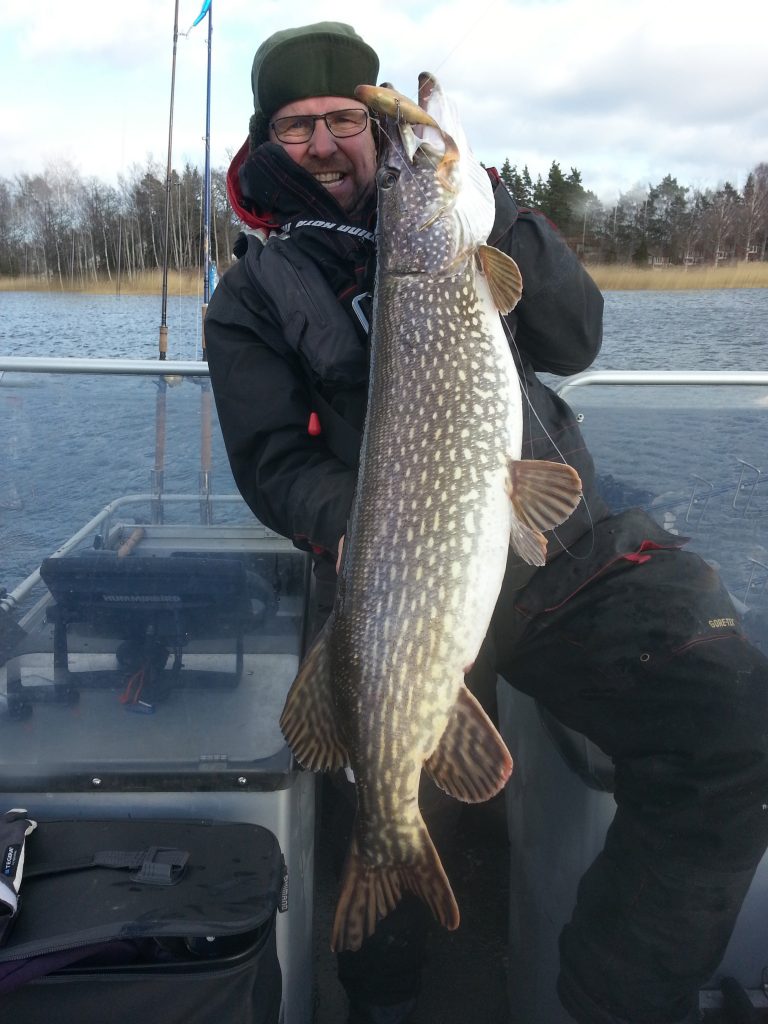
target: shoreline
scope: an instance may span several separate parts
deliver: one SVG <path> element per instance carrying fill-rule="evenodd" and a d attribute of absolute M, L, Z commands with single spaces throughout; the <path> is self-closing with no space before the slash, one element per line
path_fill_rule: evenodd
<path fill-rule="evenodd" d="M 723 266 L 649 268 L 641 268 L 625 265 L 595 265 L 585 264 L 585 268 L 602 291 L 642 291 L 735 289 L 768 288 L 768 261 Z M 56 281 L 27 278 L 0 277 L 0 292 L 15 292 L 136 296 L 159 295 L 162 287 L 162 274 L 158 271 L 145 273 L 121 280 L 119 290 L 115 280 L 65 281 L 61 285 Z M 203 281 L 200 273 L 170 271 L 168 278 L 168 297 L 196 297 L 202 302 Z"/>

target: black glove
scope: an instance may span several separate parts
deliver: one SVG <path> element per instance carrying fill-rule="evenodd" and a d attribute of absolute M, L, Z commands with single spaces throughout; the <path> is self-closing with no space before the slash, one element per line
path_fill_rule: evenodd
<path fill-rule="evenodd" d="M 0 946 L 5 942 L 18 910 L 18 897 L 24 866 L 26 837 L 37 827 L 37 823 L 26 817 L 28 811 L 21 809 L 10 809 L 0 820 L 0 854 L 2 858 L 0 865 Z"/>

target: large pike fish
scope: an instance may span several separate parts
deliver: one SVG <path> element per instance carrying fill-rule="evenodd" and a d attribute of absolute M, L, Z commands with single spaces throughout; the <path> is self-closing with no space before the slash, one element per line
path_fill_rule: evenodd
<path fill-rule="evenodd" d="M 546 545 L 542 532 L 564 522 L 579 501 L 581 484 L 575 471 L 566 465 L 521 460 L 522 394 L 499 313 L 509 311 L 521 297 L 521 276 L 513 260 L 485 243 L 495 218 L 490 178 L 470 152 L 457 118 L 433 76 L 421 75 L 419 106 L 390 88 L 361 86 L 357 96 L 381 115 L 382 150 L 378 170 L 378 264 L 372 327 L 369 401 L 357 484 L 334 609 L 293 683 L 280 722 L 298 761 L 314 771 L 352 767 L 357 793 L 357 813 L 332 930 L 333 949 L 356 949 L 408 889 L 419 896 L 447 929 L 457 928 L 460 912 L 417 803 L 422 768 L 442 789 L 462 801 L 484 801 L 502 789 L 513 766 L 504 742 L 464 682 L 488 628 L 504 574 L 509 545 L 531 564 L 544 564 Z"/>

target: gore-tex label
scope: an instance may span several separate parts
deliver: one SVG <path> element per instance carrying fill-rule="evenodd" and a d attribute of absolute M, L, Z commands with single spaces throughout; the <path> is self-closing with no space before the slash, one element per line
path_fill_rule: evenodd
<path fill-rule="evenodd" d="M 16 869 L 18 863 L 21 850 L 21 844 L 11 844 L 5 850 L 2 861 L 2 874 L 6 876 L 11 876 L 15 875 Z"/>

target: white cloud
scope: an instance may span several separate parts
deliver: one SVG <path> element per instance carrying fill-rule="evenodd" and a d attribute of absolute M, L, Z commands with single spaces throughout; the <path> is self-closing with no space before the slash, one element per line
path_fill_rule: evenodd
<path fill-rule="evenodd" d="M 725 17 L 710 17 L 695 0 L 502 0 L 371 0 L 365 7 L 352 0 L 296 0 L 289 9 L 277 0 L 265 0 L 256 11 L 251 0 L 213 0 L 212 158 L 218 166 L 243 142 L 251 109 L 250 66 L 255 47 L 275 29 L 324 19 L 347 21 L 375 46 L 382 59 L 382 74 L 405 92 L 413 92 L 419 70 L 434 70 L 457 98 L 470 140 L 482 160 L 499 163 L 506 157 L 545 176 L 552 160 L 581 169 L 584 185 L 604 196 L 671 173 L 683 184 L 706 186 L 744 177 L 757 161 L 768 159 L 768 120 L 763 103 L 768 90 L 768 62 L 764 57 L 762 0 L 732 0 Z M 44 154 L 69 154 L 85 173 L 113 178 L 123 166 L 151 152 L 164 163 L 167 140 L 173 5 L 150 0 L 115 3 L 102 0 L 0 0 L 3 31 L 0 54 L 6 74 L 23 87 L 14 90 L 13 116 L 0 123 L 0 177 L 22 167 L 40 171 Z M 206 26 L 205 22 L 178 43 L 174 154 L 201 163 L 205 92 Z M 200 8 L 201 0 L 180 0 L 180 30 L 187 30 Z"/>

